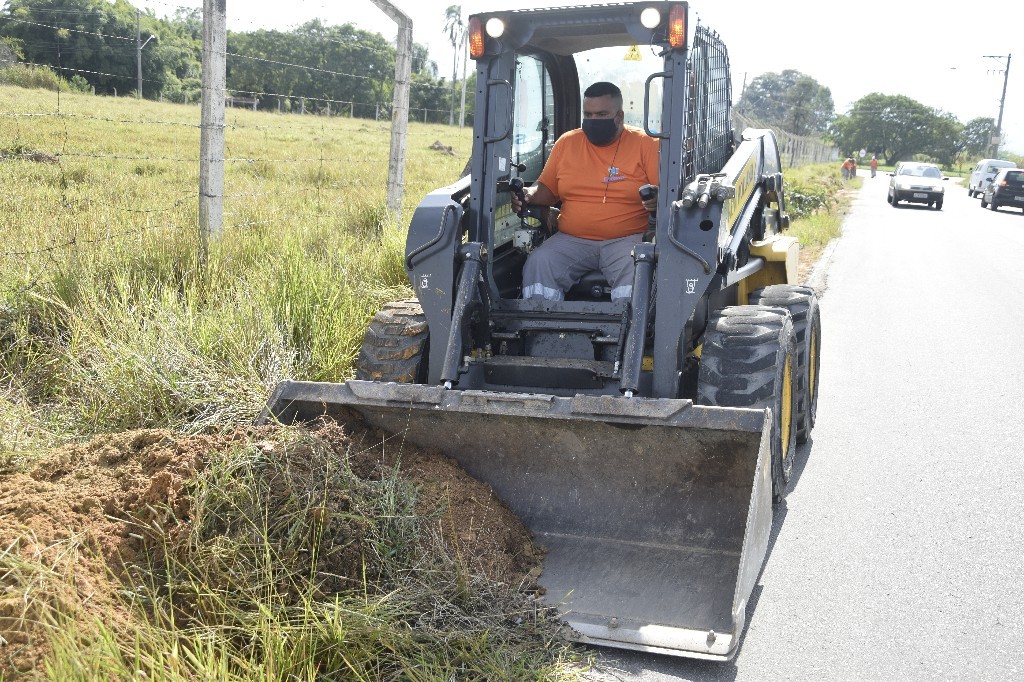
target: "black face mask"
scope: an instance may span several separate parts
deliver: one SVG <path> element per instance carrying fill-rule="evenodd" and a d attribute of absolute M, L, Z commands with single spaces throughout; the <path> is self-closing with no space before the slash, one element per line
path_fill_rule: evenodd
<path fill-rule="evenodd" d="M 615 139 L 618 128 L 615 119 L 586 118 L 582 122 L 582 129 L 588 140 L 593 144 L 597 146 L 607 146 Z"/>

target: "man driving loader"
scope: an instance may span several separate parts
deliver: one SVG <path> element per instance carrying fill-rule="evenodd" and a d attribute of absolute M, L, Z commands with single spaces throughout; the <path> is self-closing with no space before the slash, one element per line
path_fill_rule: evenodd
<path fill-rule="evenodd" d="M 610 82 L 596 82 L 584 91 L 582 128 L 567 132 L 557 140 L 537 182 L 524 191 L 525 204 L 549 206 L 561 201 L 557 233 L 546 240 L 528 257 L 523 270 L 522 298 L 564 299 L 566 292 L 589 271 L 600 270 L 611 286 L 611 299 L 629 298 L 632 294 L 633 268 L 632 248 L 640 240 L 648 226 L 648 212 L 656 210 L 657 198 L 640 201 L 639 187 L 658 182 L 658 142 L 639 129 L 624 125 L 623 98 L 620 89 Z M 517 214 L 524 206 L 514 193 L 511 206 Z"/>

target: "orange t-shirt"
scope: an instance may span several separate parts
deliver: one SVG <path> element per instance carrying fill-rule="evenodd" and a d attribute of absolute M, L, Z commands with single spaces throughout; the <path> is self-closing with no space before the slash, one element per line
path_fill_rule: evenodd
<path fill-rule="evenodd" d="M 648 213 L 642 205 L 638 191 L 642 185 L 658 183 L 658 141 L 636 128 L 626 126 L 616 142 L 601 148 L 590 143 L 581 129 L 570 130 L 557 140 L 538 181 L 543 184 L 562 202 L 559 218 L 559 231 L 577 237 L 595 240 L 607 240 L 644 232 L 648 223 Z"/>

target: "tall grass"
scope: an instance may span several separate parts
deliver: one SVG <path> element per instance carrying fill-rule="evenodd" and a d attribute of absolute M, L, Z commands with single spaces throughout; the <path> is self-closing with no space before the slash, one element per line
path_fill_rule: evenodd
<path fill-rule="evenodd" d="M 842 219 L 849 205 L 848 190 L 860 187 L 863 181 L 860 177 L 849 180 L 841 180 L 839 167 L 835 164 L 814 164 L 785 171 L 786 208 L 792 220 L 788 234 L 797 238 L 801 246 L 801 261 L 813 261 L 824 246 L 841 234 Z"/>
<path fill-rule="evenodd" d="M 207 267 L 198 263 L 198 107 L 0 87 L 0 113 L 62 114 L 57 116 L 0 117 L 0 202 L 0 416 L 0 452 L 10 453 L 112 430 L 160 425 L 186 431 L 254 417 L 270 387 L 283 378 L 336 381 L 347 378 L 368 320 L 385 301 L 409 295 L 402 265 L 404 226 L 388 217 L 385 202 L 389 132 L 383 124 L 359 119 L 307 117 L 228 110 L 225 235 L 212 245 Z M 405 193 L 406 218 L 426 192 L 457 179 L 470 148 L 470 131 L 411 123 Z M 462 156 L 452 157 L 426 149 L 436 138 L 454 146 Z"/>

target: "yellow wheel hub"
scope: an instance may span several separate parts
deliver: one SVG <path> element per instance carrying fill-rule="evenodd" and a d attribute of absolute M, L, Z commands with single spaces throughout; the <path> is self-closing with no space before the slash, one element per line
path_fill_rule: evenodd
<path fill-rule="evenodd" d="M 792 378 L 792 364 L 793 360 L 792 355 L 787 355 L 784 367 L 782 394 L 781 421 L 782 451 L 783 460 L 788 456 L 788 452 L 793 415 L 792 412 L 793 383 Z"/>
<path fill-rule="evenodd" d="M 818 337 L 814 330 L 810 328 L 811 340 L 809 352 L 807 360 L 808 364 L 809 374 L 808 401 L 808 409 L 813 403 L 816 391 L 816 378 L 818 346 Z"/>

